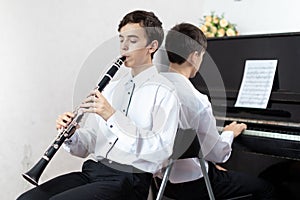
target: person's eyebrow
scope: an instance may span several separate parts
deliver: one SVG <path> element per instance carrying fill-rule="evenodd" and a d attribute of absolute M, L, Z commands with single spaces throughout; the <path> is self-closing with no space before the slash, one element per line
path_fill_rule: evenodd
<path fill-rule="evenodd" d="M 136 35 L 128 35 L 125 37 L 132 38 L 138 38 L 136 39 L 140 38 Z M 120 34 L 119 37 L 120 38 L 124 38 L 124 36 Z"/>
<path fill-rule="evenodd" d="M 136 35 L 129 35 L 126 37 L 133 38 L 140 38 Z"/>

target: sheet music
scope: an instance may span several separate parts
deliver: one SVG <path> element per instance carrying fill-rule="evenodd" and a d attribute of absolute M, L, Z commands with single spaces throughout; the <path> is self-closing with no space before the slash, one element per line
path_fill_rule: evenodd
<path fill-rule="evenodd" d="M 266 108 L 268 103 L 272 88 L 277 64 L 278 60 L 247 60 L 245 64 L 245 68 L 242 83 L 239 92 L 237 100 L 234 107 L 260 108 Z"/>

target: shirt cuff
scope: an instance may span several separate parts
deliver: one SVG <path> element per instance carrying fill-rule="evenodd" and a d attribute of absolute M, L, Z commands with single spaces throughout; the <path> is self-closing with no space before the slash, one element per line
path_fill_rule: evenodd
<path fill-rule="evenodd" d="M 233 131 L 223 131 L 221 135 L 223 141 L 226 141 L 230 144 L 232 144 L 234 138 L 234 134 Z"/>
<path fill-rule="evenodd" d="M 64 144 L 69 146 L 70 145 L 71 147 L 72 144 L 76 144 L 78 140 L 78 134 L 75 132 L 72 136 L 64 141 Z"/>

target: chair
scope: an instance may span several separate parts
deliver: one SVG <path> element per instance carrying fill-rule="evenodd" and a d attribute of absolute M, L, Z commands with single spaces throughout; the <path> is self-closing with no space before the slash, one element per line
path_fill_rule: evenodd
<path fill-rule="evenodd" d="M 156 200 L 161 200 L 163 199 L 168 200 L 164 196 L 164 192 L 173 166 L 174 160 L 178 159 L 193 158 L 198 157 L 199 161 L 206 186 L 209 196 L 210 200 L 215 200 L 214 194 L 211 186 L 207 171 L 206 170 L 202 152 L 196 132 L 191 129 L 182 130 L 184 129 L 178 129 L 177 132 L 172 155 L 165 170 L 160 187 L 157 182 L 157 178 L 154 178 L 152 186 L 153 200 L 156 196 Z M 242 200 L 240 199 L 247 200 L 252 198 L 252 194 L 240 196 L 226 200 Z M 170 200 L 172 199 L 167 198 Z"/>

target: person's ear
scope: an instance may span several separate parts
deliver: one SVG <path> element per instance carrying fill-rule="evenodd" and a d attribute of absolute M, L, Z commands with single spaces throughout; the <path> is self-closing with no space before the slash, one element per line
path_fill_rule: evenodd
<path fill-rule="evenodd" d="M 203 50 L 199 53 L 200 59 L 200 66 L 202 62 L 203 61 L 203 57 L 205 53 L 205 51 Z"/>
<path fill-rule="evenodd" d="M 197 52 L 199 51 L 195 51 L 191 53 L 189 57 L 190 57 L 190 60 L 189 60 L 192 65 L 197 65 L 198 59 L 199 61 L 199 56 L 201 56 L 201 53 Z"/>
<path fill-rule="evenodd" d="M 200 51 L 192 51 L 194 52 L 190 53 L 187 59 L 187 61 L 190 65 L 194 67 L 198 67 L 202 62 L 203 54 L 204 56 L 204 51 L 198 52 Z"/>
<path fill-rule="evenodd" d="M 157 40 L 153 40 L 150 44 L 148 44 L 147 48 L 150 54 L 155 52 L 158 48 L 158 41 Z"/>

